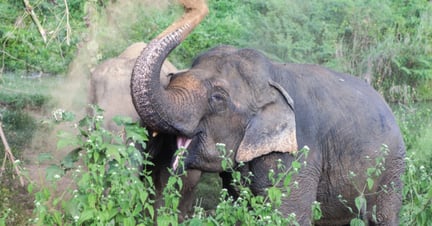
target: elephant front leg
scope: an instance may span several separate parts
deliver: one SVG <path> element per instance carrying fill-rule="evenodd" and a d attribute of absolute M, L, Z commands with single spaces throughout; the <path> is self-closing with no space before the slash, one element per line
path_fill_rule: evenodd
<path fill-rule="evenodd" d="M 179 205 L 179 209 L 181 213 L 179 217 L 179 221 L 182 222 L 192 209 L 195 199 L 196 187 L 199 182 L 202 172 L 199 170 L 190 169 L 186 171 L 186 175 L 182 176 L 183 187 L 182 188 L 181 193 L 181 197 Z"/>
<path fill-rule="evenodd" d="M 319 167 L 315 164 L 308 163 L 301 168 L 298 172 L 293 174 L 290 184 L 289 183 L 290 194 L 282 198 L 282 203 L 279 209 L 285 217 L 293 216 L 294 215 L 297 222 L 301 225 L 312 225 L 312 205 L 316 198 L 320 175 Z M 269 175 L 281 173 L 286 173 L 286 170 L 290 168 L 292 164 L 292 162 L 297 160 L 292 155 L 283 153 L 271 153 L 271 154 L 255 159 L 249 164 L 249 170 L 254 174 L 250 188 L 257 195 L 267 195 L 267 188 L 274 186 L 269 178 Z M 277 185 L 282 191 L 287 191 L 283 186 L 283 180 Z M 284 163 L 284 170 L 277 166 Z"/>

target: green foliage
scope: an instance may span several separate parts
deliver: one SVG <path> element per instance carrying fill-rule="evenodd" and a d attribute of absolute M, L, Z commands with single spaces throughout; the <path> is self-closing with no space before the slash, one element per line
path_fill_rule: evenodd
<path fill-rule="evenodd" d="M 426 103 L 420 103 L 418 104 L 413 104 L 409 105 L 399 104 L 393 107 L 395 115 L 398 120 L 398 124 L 400 128 L 403 135 L 406 148 L 409 150 L 413 149 L 416 145 L 420 137 L 424 135 L 424 130 L 429 127 L 432 121 L 431 117 L 432 113 L 432 107 Z"/>
<path fill-rule="evenodd" d="M 14 110 L 10 111 L 5 109 L 4 111 L 0 111 L 0 115 L 2 116 L 1 120 L 3 124 L 4 131 L 7 135 L 8 142 L 15 155 L 20 156 L 22 149 L 27 146 L 30 142 L 37 128 L 37 124 L 35 120 L 30 115 L 25 112 L 21 110 Z M 4 151 L 3 146 L 0 146 L 1 154 Z"/>
<path fill-rule="evenodd" d="M 240 47 L 249 47 L 259 49 L 275 60 L 286 62 L 316 63 L 325 65 L 333 69 L 359 76 L 373 83 L 375 87 L 388 97 L 390 88 L 396 86 L 407 85 L 416 91 L 413 97 L 417 99 L 432 99 L 430 92 L 421 86 L 431 79 L 432 65 L 432 7 L 430 2 L 421 0 L 408 1 L 400 0 L 393 1 L 370 0 L 366 1 L 342 0 L 311 1 L 289 0 L 266 0 L 250 1 L 210 0 L 209 2 L 210 13 L 197 29 L 170 55 L 170 59 L 181 68 L 187 67 L 198 54 L 212 47 L 222 44 L 228 44 Z M 33 3 L 33 9 L 48 33 L 48 42 L 44 43 L 30 16 L 24 11 L 23 4 L 8 0 L 0 6 L 0 18 L 3 22 L 0 26 L 0 40 L 5 69 L 10 71 L 22 70 L 54 73 L 65 72 L 75 53 L 77 45 L 89 32 L 92 44 L 89 48 L 96 48 L 93 58 L 100 60 L 117 55 L 132 42 L 141 41 L 149 41 L 181 15 L 183 9 L 175 3 L 168 8 L 146 7 L 135 7 L 133 12 L 127 11 L 126 15 L 115 14 L 116 9 L 111 7 L 119 2 L 113 1 L 67 1 L 69 14 L 65 13 L 66 7 L 63 1 L 56 2 L 42 1 Z M 125 17 L 112 25 L 109 20 L 114 17 Z M 121 38 L 112 35 L 114 28 Z M 90 31 L 85 27 L 93 23 Z"/>
<path fill-rule="evenodd" d="M 418 161 L 415 161 L 416 157 L 414 153 L 409 153 L 405 160 L 406 160 L 406 171 L 403 178 L 405 185 L 403 192 L 404 199 L 400 217 L 400 221 L 401 225 L 429 225 L 432 218 L 432 179 L 430 175 L 432 174 L 432 169 L 429 160 L 428 165 L 418 164 Z"/>
<path fill-rule="evenodd" d="M 0 94 L 0 121 L 2 122 L 5 135 L 12 150 L 15 156 L 19 158 L 23 149 L 29 145 L 35 132 L 37 131 L 39 125 L 35 118 L 30 113 L 28 110 L 41 111 L 42 108 L 46 106 L 49 101 L 49 97 L 43 93 L 37 92 L 24 92 L 15 86 L 18 84 L 25 84 L 21 82 L 26 80 L 24 79 L 11 79 L 11 76 L 5 76 L 1 85 Z M 3 145 L 0 145 L 0 153 L 4 153 Z"/>
<path fill-rule="evenodd" d="M 407 149 L 407 157 L 405 158 L 406 170 L 402 178 L 404 183 L 403 196 L 403 205 L 400 214 L 400 225 L 428 225 L 432 218 L 432 210 L 431 206 L 432 200 L 431 174 L 432 167 L 431 163 L 432 157 L 431 153 L 432 129 L 432 115 L 430 103 L 422 103 L 420 104 L 412 104 L 409 106 L 399 104 L 393 107 L 398 120 L 398 123 L 402 131 Z"/>
<path fill-rule="evenodd" d="M 47 178 L 55 183 L 69 171 L 76 184 L 74 190 L 65 191 L 71 198 L 66 200 L 63 195 L 59 197 L 53 197 L 49 189 L 43 188 L 35 194 L 36 207 L 34 211 L 36 216 L 33 220 L 35 225 L 62 225 L 66 224 L 87 225 L 105 225 L 117 222 L 126 225 L 148 225 L 154 216 L 153 204 L 150 198 L 154 193 L 152 181 L 145 167 L 150 166 L 149 158 L 136 149 L 135 144 L 145 141 L 147 137 L 146 131 L 127 120 L 119 118 L 116 120 L 125 126 L 126 133 L 125 138 L 113 134 L 101 127 L 103 119 L 102 110 L 97 107 L 93 107 L 94 115 L 86 117 L 80 121 L 78 125 L 79 133 L 76 137 L 72 134 L 62 133 L 59 146 L 72 145 L 76 147 L 63 161 L 61 165 L 53 165 L 47 169 Z M 144 170 L 141 174 L 140 165 L 144 165 Z M 147 218 L 142 214 L 147 213 Z M 79 162 L 77 166 L 75 162 Z"/>
<path fill-rule="evenodd" d="M 28 220 L 24 214 L 22 214 L 21 210 L 32 204 L 30 200 L 25 200 L 24 196 L 21 193 L 22 189 L 15 187 L 11 181 L 13 181 L 13 178 L 8 178 L 7 179 L 8 175 L 2 175 L 2 182 L 0 185 L 0 226 L 17 225 L 25 225 Z"/>
<path fill-rule="evenodd" d="M 125 126 L 126 136 L 122 138 L 112 134 L 102 127 L 102 110 L 97 107 L 93 107 L 94 115 L 86 117 L 78 122 L 78 135 L 64 133 L 60 134 L 59 148 L 72 145 L 75 149 L 58 165 L 52 165 L 47 168 L 47 177 L 54 187 L 43 187 L 35 193 L 35 218 L 31 219 L 32 224 L 41 225 L 153 225 L 156 221 L 158 225 L 178 225 L 179 215 L 178 206 L 181 198 L 179 192 L 182 186 L 181 174 L 172 173 L 163 192 L 164 205 L 156 211 L 153 206 L 154 200 L 154 185 L 147 167 L 152 164 L 146 154 L 138 151 L 134 144 L 146 141 L 147 137 L 146 131 L 137 124 L 133 123 L 129 119 L 117 118 L 116 121 Z M 239 189 L 239 198 L 235 200 L 227 194 L 227 190 L 223 189 L 220 194 L 219 203 L 216 207 L 213 214 L 206 213 L 204 209 L 197 206 L 192 217 L 184 221 L 181 225 L 233 225 L 237 223 L 248 225 L 297 225 L 295 215 L 284 216 L 278 209 L 289 195 L 290 187 L 295 186 L 295 182 L 291 181 L 292 176 L 298 172 L 303 163 L 295 161 L 291 167 L 287 168 L 280 162 L 278 166 L 277 173 L 271 170 L 268 176 L 273 185 L 268 188 L 264 196 L 254 195 L 248 187 L 251 175 L 243 175 L 234 169 L 231 156 L 233 152 L 226 152 L 224 146 L 219 145 L 225 169 L 232 172 L 234 186 Z M 73 182 L 64 193 L 57 195 L 53 193 L 59 180 L 65 176 L 73 177 Z M 314 203 L 312 207 L 315 219 L 319 219 L 322 214 L 318 203 Z M 297 154 L 298 160 L 308 154 L 305 148 Z M 35 184 L 29 184 L 28 189 L 31 194 L 35 188 Z M 40 156 L 40 160 L 51 159 L 49 155 L 45 154 Z M 62 111 L 61 115 L 73 121 L 69 114 Z M 144 165 L 143 171 L 138 171 L 138 165 Z M 125 144 L 126 140 L 133 143 Z M 187 151 L 182 149 L 177 152 Z M 139 181 L 139 175 L 143 181 Z"/>
<path fill-rule="evenodd" d="M 266 189 L 265 195 L 254 195 L 249 187 L 250 179 L 253 175 L 243 175 L 233 167 L 232 156 L 232 151 L 227 151 L 224 144 L 217 144 L 217 148 L 221 154 L 222 162 L 222 166 L 225 171 L 232 172 L 232 184 L 238 191 L 239 198 L 235 199 L 229 195 L 227 189 L 222 189 L 220 195 L 219 203 L 214 211 L 214 215 L 205 217 L 199 208 L 196 209 L 193 218 L 185 222 L 185 225 L 271 225 L 298 225 L 295 214 L 290 214 L 286 216 L 278 210 L 289 195 L 292 186 L 296 186 L 296 182 L 291 180 L 293 175 L 297 174 L 302 164 L 298 161 L 309 153 L 307 148 L 302 149 L 291 166 L 287 168 L 280 161 L 277 169 L 270 171 L 268 176 L 273 185 Z M 316 202 L 312 207 L 314 215 L 314 219 L 317 220 L 322 216 L 319 203 Z M 241 164 L 235 167 L 242 167 L 242 162 Z"/>
<path fill-rule="evenodd" d="M 0 39 L 1 47 L 2 67 L 9 71 L 38 71 L 52 73 L 57 73 L 64 72 L 72 58 L 76 49 L 76 45 L 81 39 L 80 35 L 77 31 L 83 30 L 85 25 L 84 21 L 85 13 L 84 9 L 86 2 L 77 0 L 67 1 L 67 5 L 65 5 L 66 1 L 47 1 L 31 2 L 33 11 L 44 29 L 47 37 L 46 42 L 43 39 L 30 15 L 26 10 L 22 1 L 6 0 L 0 7 L 0 19 L 2 23 L 0 27 Z"/>
<path fill-rule="evenodd" d="M 279 0 L 259 1 L 246 1 L 241 4 L 226 0 L 209 1 L 210 14 L 201 24 L 172 54 L 171 58 L 177 65 L 186 66 L 199 53 L 211 47 L 222 44 L 228 44 L 240 47 L 249 47 L 258 49 L 265 52 L 269 57 L 282 62 L 309 63 L 322 64 L 334 69 L 361 77 L 373 83 L 375 87 L 387 96 L 391 88 L 396 85 L 407 85 L 416 89 L 430 79 L 432 74 L 432 39 L 428 38 L 432 36 L 432 7 L 429 2 L 420 0 L 412 1 L 346 1 L 336 0 L 320 1 L 316 0 L 307 2 L 298 0 L 283 1 Z M 431 99 L 426 89 L 419 89 L 419 97 L 413 96 L 414 98 Z"/>

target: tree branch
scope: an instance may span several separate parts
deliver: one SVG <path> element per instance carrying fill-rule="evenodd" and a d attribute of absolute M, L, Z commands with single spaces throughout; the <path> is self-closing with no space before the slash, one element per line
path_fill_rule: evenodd
<path fill-rule="evenodd" d="M 28 0 L 23 0 L 24 4 L 26 9 L 25 9 L 28 14 L 32 17 L 32 19 L 36 25 L 43 39 L 44 43 L 46 43 L 47 42 L 46 33 L 40 22 L 37 17 L 38 16 L 34 13 L 33 9 Z"/>
<path fill-rule="evenodd" d="M 70 40 L 71 28 L 69 22 L 69 10 L 67 2 L 67 0 L 64 0 L 65 8 L 66 24 L 66 44 L 69 45 L 70 45 Z"/>
<path fill-rule="evenodd" d="M 14 167 L 15 171 L 19 178 L 22 187 L 23 186 L 25 185 L 23 178 L 19 169 L 15 161 L 15 159 L 12 153 L 5 136 L 2 128 L 2 124 L 0 121 L 0 136 L 2 140 L 3 144 L 5 148 L 5 155 L 1 169 L 0 174 L 0 175 L 4 172 L 5 168 L 6 159 L 9 158 L 9 159 L 12 163 Z"/>

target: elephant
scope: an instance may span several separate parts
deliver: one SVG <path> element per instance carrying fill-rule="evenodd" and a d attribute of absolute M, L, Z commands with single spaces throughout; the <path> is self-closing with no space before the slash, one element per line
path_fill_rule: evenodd
<path fill-rule="evenodd" d="M 90 78 L 89 97 L 89 103 L 96 104 L 104 110 L 104 127 L 113 132 L 117 133 L 121 133 L 122 129 L 114 123 L 113 117 L 117 115 L 126 116 L 131 118 L 135 121 L 139 121 L 139 117 L 132 103 L 129 84 L 130 84 L 131 73 L 135 62 L 141 51 L 147 45 L 143 42 L 139 42 L 131 45 L 117 57 L 106 60 L 99 65 L 93 70 Z M 145 152 L 149 153 L 156 166 L 148 168 L 150 169 L 156 192 L 155 201 L 155 207 L 157 208 L 163 205 L 163 197 L 162 193 L 170 175 L 168 168 L 170 164 L 171 156 L 173 156 L 177 148 L 167 145 L 158 145 L 161 143 L 168 143 L 176 137 L 169 134 L 160 134 L 154 139 L 150 135 Z M 180 204 L 181 217 L 186 216 L 191 209 L 195 199 L 194 192 L 192 192 L 195 188 L 201 175 L 201 171 L 193 170 L 189 170 L 187 176 L 183 177 L 182 198 Z M 163 84 L 167 85 L 170 74 L 178 71 L 176 67 L 168 61 L 164 61 L 160 75 L 160 78 Z M 148 134 L 153 134 L 150 130 Z"/>
<path fill-rule="evenodd" d="M 399 127 L 391 110 L 382 96 L 364 81 L 354 76 L 334 71 L 318 65 L 274 62 L 257 50 L 223 45 L 217 46 L 199 55 L 193 62 L 190 69 L 172 75 L 167 86 L 162 86 L 159 76 L 162 62 L 208 14 L 206 2 L 197 0 L 183 0 L 185 15 L 152 40 L 140 54 L 133 69 L 131 80 L 131 94 L 133 103 L 144 125 L 155 131 L 176 136 L 171 142 L 184 151 L 172 157 L 171 167 L 178 171 L 177 162 L 181 156 L 184 160 L 184 170 L 194 170 L 223 173 L 221 154 L 216 144 L 224 144 L 227 150 L 234 151 L 228 156 L 242 174 L 252 174 L 249 186 L 254 195 L 266 195 L 266 189 L 273 185 L 268 177 L 270 171 L 279 172 L 278 164 L 282 164 L 288 169 L 296 158 L 297 149 L 307 146 L 310 152 L 299 160 L 302 166 L 292 178 L 290 195 L 282 200 L 282 206 L 278 209 L 285 215 L 294 214 L 300 225 L 346 225 L 357 215 L 350 210 L 356 210 L 355 198 L 359 196 L 369 177 L 367 171 L 375 166 L 375 159 L 384 158 L 382 172 L 373 179 L 373 184 L 364 196 L 368 204 L 359 210 L 361 217 L 371 225 L 397 225 L 402 201 L 402 184 L 401 177 L 405 168 L 405 147 Z M 316 201 L 321 204 L 322 218 L 313 223 L 311 205 Z M 381 150 L 384 144 L 387 150 L 384 155 Z M 341 196 L 346 202 L 341 202 Z"/>

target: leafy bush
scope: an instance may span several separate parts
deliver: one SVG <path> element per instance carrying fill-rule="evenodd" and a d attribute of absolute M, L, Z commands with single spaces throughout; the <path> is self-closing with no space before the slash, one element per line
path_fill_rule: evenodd
<path fill-rule="evenodd" d="M 76 183 L 74 191 L 69 190 L 65 191 L 71 199 L 65 200 L 63 196 L 52 198 L 49 188 L 44 188 L 36 193 L 35 198 L 36 203 L 34 225 L 62 225 L 66 224 L 89 225 L 101 225 L 112 224 L 116 222 L 126 225 L 149 225 L 155 213 L 150 198 L 154 194 L 152 182 L 147 170 L 140 171 L 141 164 L 148 167 L 149 163 L 146 156 L 142 157 L 140 152 L 136 149 L 133 142 L 145 142 L 147 134 L 142 127 L 134 126 L 128 119 L 117 119 L 126 125 L 126 138 L 114 135 L 101 127 L 103 119 L 100 108 L 94 107 L 95 115 L 86 117 L 79 122 L 79 132 L 78 136 L 66 133 L 59 134 L 62 139 L 58 143 L 59 148 L 70 145 L 76 147 L 63 161 L 60 166 L 53 165 L 47 169 L 48 179 L 54 182 L 64 176 L 66 171 L 71 171 L 72 177 Z M 63 118 L 73 119 L 70 114 L 62 112 Z M 33 189 L 32 183 L 29 187 L 31 193 Z M 148 213 L 148 217 L 144 217 L 142 213 Z M 125 144 L 129 138 L 132 142 Z M 54 209 L 61 206 L 61 210 Z M 138 175 L 144 180 L 141 182 Z M 80 164 L 74 165 L 79 160 Z"/>
<path fill-rule="evenodd" d="M 37 225 L 81 225 L 100 224 L 147 225 L 156 222 L 160 225 L 178 225 L 179 214 L 178 207 L 182 183 L 179 175 L 172 174 L 164 191 L 165 206 L 156 211 L 153 206 L 154 186 L 146 167 L 151 165 L 150 159 L 136 150 L 135 146 L 124 144 L 128 138 L 141 142 L 145 141 L 147 135 L 144 129 L 127 119 L 118 118 L 117 122 L 124 124 L 126 131 L 126 137 L 111 134 L 102 127 L 101 109 L 94 107 L 95 115 L 86 117 L 78 123 L 78 135 L 60 133 L 59 147 L 73 145 L 76 149 L 65 158 L 60 165 L 53 165 L 47 169 L 47 176 L 55 183 L 64 175 L 71 176 L 75 182 L 60 196 L 55 196 L 49 188 L 42 187 L 35 195 L 35 217 L 32 222 Z M 180 225 L 217 225 L 238 223 L 248 225 L 296 225 L 295 215 L 284 216 L 277 209 L 290 193 L 291 176 L 298 171 L 302 164 L 296 161 L 288 169 L 280 164 L 277 170 L 283 173 L 277 174 L 272 170 L 268 176 L 274 185 L 268 188 L 266 196 L 255 196 L 247 186 L 249 179 L 232 168 L 233 164 L 229 158 L 223 158 L 229 154 L 222 144 L 217 147 L 221 154 L 223 168 L 232 172 L 233 184 L 238 190 L 239 198 L 235 199 L 229 196 L 226 188 L 220 191 L 218 202 L 209 212 L 201 206 L 196 206 L 193 215 Z M 432 190 L 430 186 L 430 165 L 419 165 L 412 155 L 408 154 L 406 172 L 403 177 L 405 185 L 403 193 L 403 206 L 399 217 L 403 225 L 424 224 L 431 219 L 430 208 Z M 365 208 L 365 197 L 373 183 L 373 179 L 380 175 L 387 149 L 383 147 L 383 156 L 374 160 L 375 165 L 367 170 L 368 179 L 363 183 L 355 179 L 355 174 L 351 177 L 354 184 L 362 183 L 365 187 L 358 187 L 359 196 L 355 200 L 357 210 L 352 209 L 353 215 Z M 320 204 L 316 202 L 312 207 L 315 219 L 319 219 L 322 215 Z M 357 218 L 352 220 L 352 225 L 365 225 L 359 214 Z M 144 164 L 144 171 L 138 171 L 136 164 Z M 71 119 L 71 115 L 61 111 L 64 119 Z M 30 192 L 35 189 L 33 183 L 29 187 Z M 139 174 L 144 179 L 141 183 L 138 178 Z M 344 199 L 340 197 L 342 204 Z"/>
<path fill-rule="evenodd" d="M 179 190 L 182 186 L 181 175 L 172 174 L 163 193 L 165 204 L 156 211 L 153 206 L 154 185 L 147 167 L 151 165 L 149 156 L 137 150 L 134 143 L 140 143 L 144 145 L 147 135 L 146 131 L 136 123 L 132 123 L 130 119 L 116 118 L 117 122 L 125 126 L 125 137 L 114 135 L 102 127 L 103 118 L 101 109 L 94 107 L 94 115 L 85 117 L 78 124 L 78 136 L 64 132 L 60 133 L 59 148 L 72 145 L 75 149 L 58 165 L 52 165 L 47 168 L 47 178 L 53 182 L 54 190 L 60 178 L 67 175 L 73 178 L 73 185 L 60 196 L 54 196 L 50 187 L 43 187 L 35 193 L 35 218 L 31 220 L 32 224 L 39 225 L 105 225 L 109 224 L 136 225 L 152 225 L 155 221 L 159 225 L 178 225 L 179 214 L 178 207 L 180 196 Z M 288 193 L 292 175 L 298 171 L 302 164 L 295 160 L 290 168 L 286 168 L 282 164 L 277 167 L 280 174 L 271 173 L 269 176 L 275 186 L 268 188 L 267 196 L 254 196 L 248 186 L 248 179 L 242 177 L 241 172 L 233 171 L 234 185 L 239 188 L 239 199 L 234 199 L 228 196 L 227 190 L 223 189 L 213 215 L 206 213 L 204 209 L 197 206 L 193 216 L 182 223 L 186 225 L 210 225 L 233 224 L 237 223 L 258 225 L 275 224 L 279 225 L 296 224 L 295 215 L 290 215 L 287 219 L 277 208 L 281 206 L 281 201 Z M 222 165 L 227 170 L 233 170 L 231 159 L 225 158 Z M 320 217 L 319 203 L 315 203 L 313 207 L 316 218 Z M 70 113 L 60 112 L 65 120 L 74 120 Z M 222 156 L 227 156 L 224 146 L 218 146 Z M 35 189 L 34 184 L 30 184 L 28 188 L 30 193 Z M 139 170 L 139 164 L 144 166 L 143 172 Z M 47 158 L 46 153 L 41 159 Z M 134 141 L 131 144 L 125 141 Z"/>
<path fill-rule="evenodd" d="M 428 165 L 419 165 L 419 161 L 414 160 L 417 158 L 414 153 L 409 153 L 405 160 L 406 160 L 406 171 L 403 176 L 403 180 L 405 185 L 403 192 L 403 204 L 400 216 L 400 221 L 401 225 L 428 225 L 432 218 L 432 180 L 431 176 L 432 172 L 430 164 Z"/>
<path fill-rule="evenodd" d="M 431 151 L 432 131 L 432 112 L 430 103 L 424 103 L 420 104 L 412 104 L 409 106 L 399 104 L 393 107 L 398 120 L 398 123 L 402 131 L 407 149 L 407 155 L 405 160 L 406 164 L 406 170 L 402 178 L 404 183 L 403 198 L 403 204 L 400 216 L 400 221 L 401 225 L 428 225 L 432 218 L 432 210 L 431 206 L 432 200 L 432 191 L 431 182 L 432 167 L 431 163 L 432 159 Z"/>

